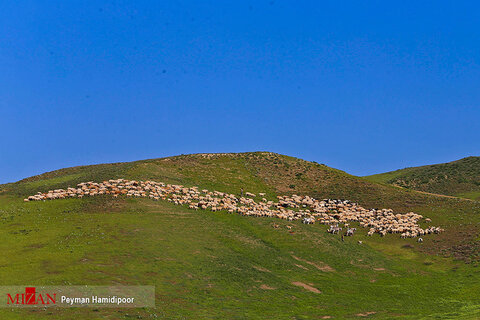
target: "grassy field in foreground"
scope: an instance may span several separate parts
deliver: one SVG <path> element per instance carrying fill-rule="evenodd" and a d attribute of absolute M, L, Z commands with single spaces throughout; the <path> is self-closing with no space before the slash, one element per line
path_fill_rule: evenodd
<path fill-rule="evenodd" d="M 27 179 L 18 183 L 0 186 L 0 284 L 5 285 L 156 285 L 156 309 L 72 309 L 20 310 L 0 309 L 0 319 L 321 319 L 328 316 L 338 319 L 480 319 L 480 279 L 478 226 L 480 222 L 480 202 L 441 198 L 369 182 L 321 165 L 279 155 L 250 155 L 209 159 L 187 156 L 130 163 L 70 168 Z M 156 180 L 238 193 L 241 187 L 253 192 L 266 191 L 270 198 L 283 192 L 348 198 L 353 197 L 365 206 L 392 207 L 402 212 L 413 210 L 431 218 L 434 224 L 446 228 L 445 234 L 426 237 L 423 244 L 394 235 L 366 237 L 362 228 L 354 238 L 341 239 L 326 233 L 326 226 L 287 222 L 276 219 L 244 217 L 223 212 L 194 211 L 167 202 L 135 199 L 100 197 L 23 203 L 23 197 L 37 191 L 63 187 L 90 180 L 98 181 L 119 177 Z M 293 226 L 293 234 L 286 229 L 287 224 Z M 274 222 L 280 224 L 280 228 L 272 228 Z"/>
<path fill-rule="evenodd" d="M 133 285 L 156 285 L 156 309 L 97 309 L 72 309 L 37 311 L 0 309 L 0 313 L 7 318 L 39 319 L 52 317 L 70 319 L 188 318 L 303 319 L 330 316 L 341 318 L 356 318 L 360 314 L 375 312 L 371 318 L 475 318 L 480 316 L 480 269 L 451 259 L 424 255 L 411 250 L 417 242 L 391 237 L 382 239 L 360 235 L 342 242 L 340 238 L 326 233 L 325 226 L 287 223 L 294 226 L 292 234 L 285 228 L 286 222 L 270 219 L 242 217 L 221 212 L 198 212 L 166 203 L 140 199 L 115 201 L 107 198 L 63 200 L 23 204 L 20 199 L 1 196 L 2 225 L 1 237 L 0 282 L 4 285 L 19 285 L 27 283 L 42 285 L 118 284 Z M 278 229 L 270 227 L 273 222 L 281 223 Z M 292 283 L 304 284 L 316 289 L 300 287 Z"/>

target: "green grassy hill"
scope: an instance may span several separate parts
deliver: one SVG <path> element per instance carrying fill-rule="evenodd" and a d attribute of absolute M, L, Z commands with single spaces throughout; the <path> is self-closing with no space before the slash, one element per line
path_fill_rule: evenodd
<path fill-rule="evenodd" d="M 368 181 L 319 164 L 272 153 L 260 152 L 222 155 L 189 155 L 124 163 L 76 167 L 50 172 L 14 183 L 0 186 L 0 281 L 3 285 L 87 285 L 156 285 L 156 309 L 32 309 L 15 310 L 0 308 L 0 319 L 323 319 L 478 319 L 480 315 L 480 252 L 479 248 L 480 202 L 444 198 Z M 306 194 L 321 198 L 342 198 L 356 201 L 366 207 L 389 207 L 400 212 L 415 211 L 433 219 L 432 224 L 442 226 L 446 231 L 439 235 L 426 236 L 423 244 L 394 235 L 366 237 L 366 229 L 342 242 L 339 236 L 328 234 L 324 225 L 307 225 L 275 219 L 246 217 L 224 212 L 196 211 L 167 202 L 136 198 L 113 198 L 106 196 L 23 203 L 25 196 L 41 191 L 72 186 L 85 181 L 100 181 L 113 178 L 152 180 L 236 193 L 242 188 L 253 193 L 266 192 L 269 199 L 281 194 Z M 281 228 L 272 228 L 273 223 L 279 224 Z M 285 225 L 293 226 L 292 233 Z"/>
<path fill-rule="evenodd" d="M 370 181 L 391 184 L 410 189 L 426 192 L 434 193 L 480 200 L 480 157 L 468 157 L 460 160 L 447 163 L 408 168 L 380 174 L 364 177 Z"/>

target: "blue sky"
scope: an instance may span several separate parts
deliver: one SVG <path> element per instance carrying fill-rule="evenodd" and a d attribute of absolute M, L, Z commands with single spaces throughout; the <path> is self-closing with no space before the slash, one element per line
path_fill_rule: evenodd
<path fill-rule="evenodd" d="M 317 161 L 359 176 L 411 166 L 449 161 L 471 155 L 480 155 L 480 6 L 472 1 L 288 1 L 284 0 L 224 1 L 0 1 L 0 184 L 63 167 L 87 164 L 136 160 L 188 153 L 213 152 L 271 151 Z"/>

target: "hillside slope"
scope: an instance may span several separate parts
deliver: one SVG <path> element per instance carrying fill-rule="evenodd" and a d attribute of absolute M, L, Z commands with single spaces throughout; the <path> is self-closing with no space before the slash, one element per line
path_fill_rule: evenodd
<path fill-rule="evenodd" d="M 366 180 L 317 163 L 269 152 L 248 152 L 246 153 L 211 154 L 192 154 L 131 162 L 82 166 L 62 169 L 27 178 L 16 183 L 0 186 L 0 192 L 23 197 L 39 192 L 72 186 L 84 181 L 100 181 L 120 178 L 158 181 L 188 186 L 197 186 L 208 189 L 239 194 L 242 188 L 253 193 L 266 192 L 268 197 L 273 198 L 277 195 L 292 194 L 309 195 L 319 199 L 327 198 L 352 200 L 367 208 L 390 208 L 399 212 L 415 211 L 421 214 L 437 216 L 436 224 L 446 224 L 459 219 L 457 212 L 461 210 L 464 223 L 476 221 L 478 216 L 470 214 L 476 211 L 478 204 L 437 197 Z M 442 242 L 444 250 L 451 251 L 453 247 L 463 241 L 463 237 L 450 237 L 449 234 L 457 233 L 455 228 L 448 228 L 444 237 L 447 242 Z M 439 247 L 439 243 L 427 242 L 424 247 L 432 246 Z M 465 238 L 474 238 L 470 232 Z"/>
<path fill-rule="evenodd" d="M 394 209 L 405 210 L 419 203 L 423 203 L 427 198 L 417 194 L 365 180 L 321 164 L 283 155 L 267 152 L 253 152 L 249 153 L 225 154 L 202 154 L 184 155 L 158 159 L 144 160 L 126 163 L 118 163 L 83 166 L 61 169 L 25 179 L 2 187 L 10 193 L 25 196 L 33 193 L 72 186 L 85 181 L 98 181 L 121 178 L 144 180 L 152 180 L 180 184 L 187 186 L 199 185 L 204 188 L 239 194 L 242 188 L 255 193 L 265 191 L 271 194 L 306 194 L 319 198 L 332 198 L 347 199 L 358 202 L 368 207 L 381 207 L 389 206 Z"/>
<path fill-rule="evenodd" d="M 463 159 L 447 163 L 407 168 L 394 171 L 365 177 L 368 181 L 391 184 L 405 188 L 426 192 L 467 198 L 480 200 L 480 157 L 468 157 Z"/>
<path fill-rule="evenodd" d="M 212 155 L 187 155 L 126 163 L 108 164 L 61 169 L 0 187 L 0 280 L 3 284 L 70 285 L 100 284 L 151 285 L 156 286 L 156 308 L 136 309 L 70 309 L 24 310 L 0 309 L 0 318 L 13 319 L 191 319 L 293 319 L 330 317 L 344 319 L 358 319 L 367 316 L 378 319 L 421 319 L 448 318 L 475 319 L 480 316 L 480 290 L 478 226 L 480 222 L 480 203 L 432 196 L 368 181 L 319 164 L 268 152 Z M 367 237 L 365 230 L 345 239 L 327 233 L 324 225 L 304 225 L 299 221 L 246 217 L 224 212 L 196 211 L 164 201 L 136 198 L 102 196 L 23 203 L 25 196 L 41 191 L 72 186 L 85 181 L 99 181 L 117 178 L 160 181 L 240 194 L 241 189 L 255 193 L 266 192 L 269 199 L 281 194 L 306 194 L 320 198 L 341 198 L 353 200 L 367 207 L 388 207 L 401 212 L 416 211 L 446 229 L 444 233 L 425 237 L 423 244 L 394 235 Z"/>

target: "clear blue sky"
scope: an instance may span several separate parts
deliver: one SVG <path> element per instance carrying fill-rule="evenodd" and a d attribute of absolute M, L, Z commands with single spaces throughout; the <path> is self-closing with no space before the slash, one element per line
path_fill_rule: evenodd
<path fill-rule="evenodd" d="M 314 160 L 359 176 L 411 166 L 450 161 L 470 155 L 480 155 L 480 6 L 473 1 L 299 1 L 273 0 L 215 1 L 31 1 L 0 1 L 0 184 L 67 166 L 132 160 L 198 152 L 233 152 L 266 150 Z"/>

